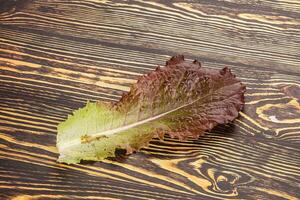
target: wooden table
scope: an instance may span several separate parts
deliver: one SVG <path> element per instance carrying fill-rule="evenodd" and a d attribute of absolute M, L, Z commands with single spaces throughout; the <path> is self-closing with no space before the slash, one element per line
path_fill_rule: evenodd
<path fill-rule="evenodd" d="M 296 0 L 260 0 L 200 1 L 163 1 L 159 2 L 141 1 L 60 1 L 0 0 L 0 191 L 0 199 L 26 200 L 31 199 L 223 199 L 300 199 L 300 19 L 300 2 Z M 67 165 L 57 163 L 56 136 L 56 125 L 67 117 L 73 110 L 83 106 L 89 100 L 117 101 L 123 91 L 127 91 L 139 76 L 153 70 L 158 64 L 163 65 L 168 58 L 179 53 L 190 59 L 200 59 L 204 67 L 215 68 L 230 67 L 247 86 L 245 107 L 239 118 L 230 124 L 218 127 L 197 140 L 190 140 L 183 142 L 168 138 L 163 142 L 154 139 L 148 147 L 124 160 Z"/>

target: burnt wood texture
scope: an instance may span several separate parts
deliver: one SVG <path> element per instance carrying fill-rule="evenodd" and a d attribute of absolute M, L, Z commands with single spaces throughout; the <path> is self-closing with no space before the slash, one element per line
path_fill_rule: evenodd
<path fill-rule="evenodd" d="M 35 199 L 158 199 L 162 200 L 187 199 L 300 199 L 300 14 L 300 0 L 267 0 L 191 1 L 108 1 L 90 0 L 86 1 L 72 0 L 51 1 L 43 0 L 0 0 L 0 199 L 26 200 Z M 156 139 L 140 152 L 122 159 L 72 165 L 60 164 L 56 162 L 58 155 L 55 146 L 57 124 L 65 119 L 73 110 L 83 106 L 89 100 L 117 101 L 123 92 L 128 90 L 138 77 L 155 69 L 158 64 L 163 65 L 166 60 L 177 54 L 183 54 L 189 59 L 198 58 L 204 67 L 220 69 L 228 65 L 247 87 L 245 108 L 234 122 L 224 126 L 219 126 L 209 133 L 197 140 L 189 140 L 182 142 L 169 138 L 162 142 Z"/>

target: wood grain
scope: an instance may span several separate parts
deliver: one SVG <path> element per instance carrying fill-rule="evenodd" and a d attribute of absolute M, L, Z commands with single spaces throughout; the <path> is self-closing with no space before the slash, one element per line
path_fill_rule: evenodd
<path fill-rule="evenodd" d="M 102 1 L 95 0 L 79 1 L 16 0 L 18 1 L 0 1 L 0 178 L 0 199 L 171 199 L 300 199 L 300 36 L 300 2 L 291 0 L 231 1 Z M 158 64 L 162 65 L 169 57 L 182 52 L 190 59 L 199 58 L 205 67 L 218 69 L 228 65 L 247 86 L 245 107 L 239 118 L 230 124 L 218 127 L 197 140 L 190 140 L 182 142 L 169 138 L 162 142 L 154 138 L 149 147 L 127 158 L 75 165 L 67 165 L 56 163 L 57 153 L 55 146 L 57 124 L 62 121 L 75 109 L 83 106 L 87 100 L 117 101 L 123 92 L 127 92 L 138 76 L 153 70 Z"/>

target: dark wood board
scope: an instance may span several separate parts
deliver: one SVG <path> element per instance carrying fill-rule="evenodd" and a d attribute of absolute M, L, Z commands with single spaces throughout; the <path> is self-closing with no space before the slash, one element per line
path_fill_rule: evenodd
<path fill-rule="evenodd" d="M 31 199 L 216 199 L 300 199 L 300 14 L 300 0 L 245 0 L 207 1 L 106 1 L 92 0 L 86 1 L 14 0 L 0 0 L 0 199 L 26 200 Z M 182 142 L 168 138 L 162 142 L 153 138 L 149 147 L 120 161 L 106 160 L 99 162 L 70 165 L 56 163 L 58 155 L 55 146 L 57 124 L 65 119 L 73 110 L 83 106 L 89 100 L 117 101 L 123 92 L 128 90 L 140 75 L 150 72 L 175 54 L 183 54 L 189 59 L 199 59 L 204 67 L 220 69 L 227 65 L 247 86 L 245 109 L 233 123 L 218 127 L 197 140 L 190 140 Z"/>

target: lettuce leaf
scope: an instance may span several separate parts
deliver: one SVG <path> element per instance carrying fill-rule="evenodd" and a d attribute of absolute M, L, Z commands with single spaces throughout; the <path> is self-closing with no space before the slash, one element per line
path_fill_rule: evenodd
<path fill-rule="evenodd" d="M 115 103 L 98 102 L 94 103 L 88 102 L 86 106 L 76 111 L 65 121 L 58 125 L 57 143 L 57 147 L 60 154 L 58 161 L 65 163 L 78 163 L 82 160 L 89 160 L 98 161 L 110 157 L 114 157 L 116 149 L 126 149 L 127 153 L 129 154 L 147 145 L 152 138 L 157 136 L 161 139 L 167 133 L 172 137 L 176 137 L 180 139 L 185 139 L 189 137 L 197 138 L 205 131 L 210 130 L 218 124 L 228 123 L 237 117 L 244 104 L 244 97 L 245 87 L 231 72 L 227 67 L 221 70 L 204 69 L 198 61 L 190 62 L 185 61 L 183 55 L 171 57 L 164 68 L 157 67 L 156 70 L 147 75 L 141 76 L 128 93 L 123 95 L 119 102 Z"/>

